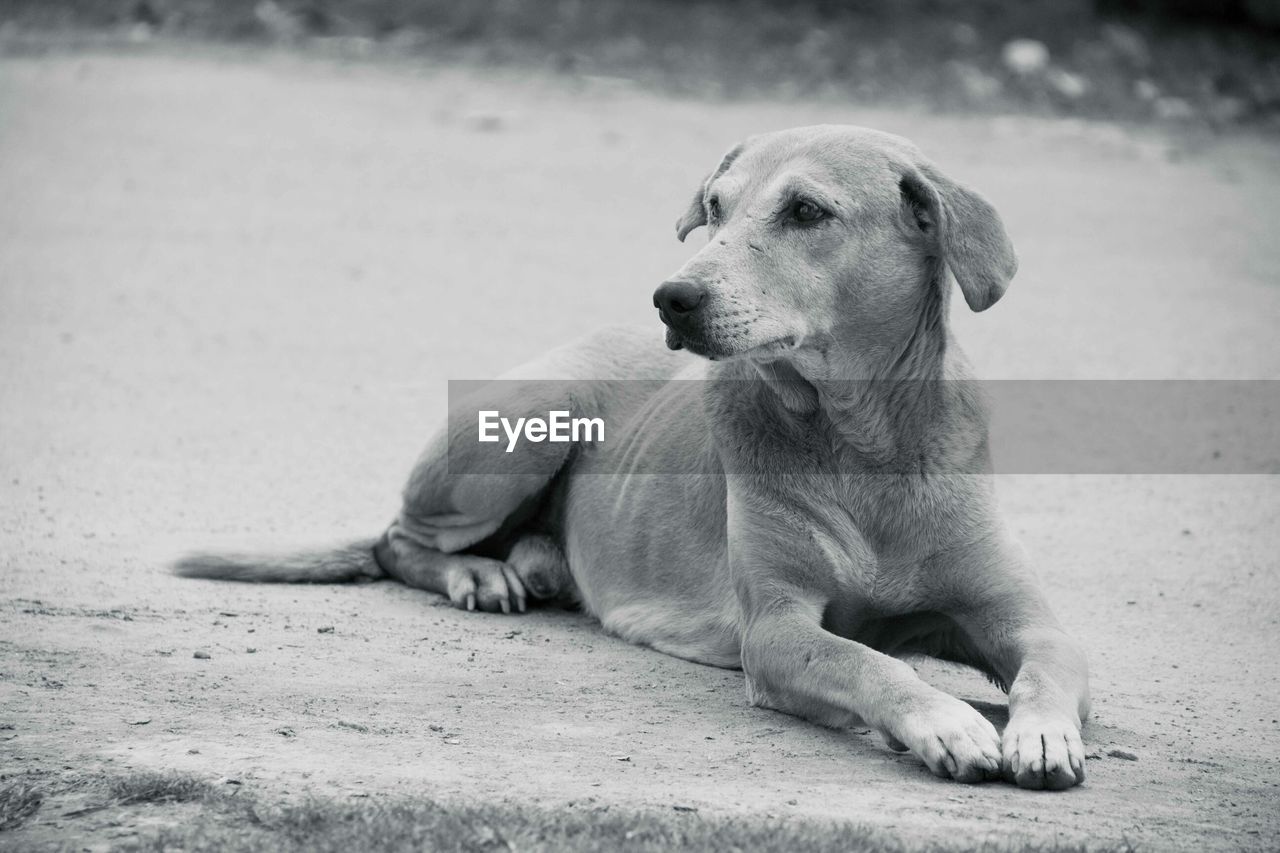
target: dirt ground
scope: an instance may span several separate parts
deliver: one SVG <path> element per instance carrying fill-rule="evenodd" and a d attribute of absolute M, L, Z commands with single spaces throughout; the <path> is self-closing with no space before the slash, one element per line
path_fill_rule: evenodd
<path fill-rule="evenodd" d="M 741 673 L 706 668 L 622 643 L 578 613 L 462 614 L 430 595 L 387 583 L 345 587 L 257 587 L 173 579 L 162 560 L 186 547 L 320 542 L 376 533 L 394 512 L 401 480 L 443 406 L 447 378 L 485 378 L 602 322 L 648 323 L 662 345 L 649 294 L 692 250 L 674 241 L 672 225 L 697 180 L 736 139 L 753 131 L 821 121 L 862 123 L 911 136 L 951 172 L 985 191 L 1003 212 L 1023 262 L 1007 300 L 983 316 L 955 311 L 956 330 L 981 376 L 996 378 L 1278 378 L 1280 150 L 1271 139 L 1174 137 L 1069 121 L 936 117 L 826 104 L 672 101 L 607 78 L 581 81 L 172 46 L 139 51 L 9 53 L 0 65 L 0 774 L 168 767 L 237 781 L 276 796 L 413 794 L 589 807 L 692 805 L 703 812 L 850 819 L 921 841 L 1132 842 L 1143 849 L 1268 848 L 1280 843 L 1280 739 L 1276 694 L 1280 665 L 1280 478 L 1273 476 L 1008 476 L 999 481 L 1008 518 L 1039 562 L 1050 597 L 1091 654 L 1095 715 L 1086 728 L 1088 783 L 1062 795 L 942 782 L 865 731 L 835 732 L 746 706 Z M 921 662 L 924 676 L 1000 717 L 1005 698 L 972 673 Z M 123 842 L 139 829 L 41 813 L 41 836 Z"/>

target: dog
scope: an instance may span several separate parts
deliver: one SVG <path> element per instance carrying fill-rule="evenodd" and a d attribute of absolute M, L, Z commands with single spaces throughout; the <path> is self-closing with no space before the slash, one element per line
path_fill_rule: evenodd
<path fill-rule="evenodd" d="M 1086 656 L 1055 619 L 1024 555 L 999 518 L 990 475 L 986 412 L 948 327 L 949 271 L 970 309 L 983 312 L 1001 298 L 1017 268 L 1015 252 L 997 212 L 981 195 L 948 178 L 907 139 L 856 126 L 814 126 L 755 136 L 733 147 L 699 186 L 676 227 L 679 240 L 705 225 L 709 242 L 653 294 L 667 336 L 664 350 L 648 331 L 606 330 L 554 351 L 477 392 L 468 405 L 522 416 L 569 408 L 602 418 L 614 432 L 608 454 L 571 442 L 530 442 L 506 460 L 500 445 L 480 444 L 465 418 L 450 421 L 432 439 L 410 476 L 399 515 L 382 536 L 330 550 L 280 556 L 191 555 L 174 566 L 181 575 L 250 581 L 331 582 L 387 577 L 446 596 L 459 608 L 509 613 L 543 601 L 574 601 L 619 637 L 689 660 L 744 670 L 749 702 L 829 726 L 874 726 L 894 750 L 914 752 L 934 774 L 968 783 L 1001 778 L 1031 789 L 1067 789 L 1086 778 L 1081 729 L 1089 704 Z M 1003 736 L 972 706 L 924 683 L 901 656 L 922 653 L 974 666 L 1008 691 L 1010 715 Z M 580 384 L 522 382 L 540 378 L 570 379 Z"/>

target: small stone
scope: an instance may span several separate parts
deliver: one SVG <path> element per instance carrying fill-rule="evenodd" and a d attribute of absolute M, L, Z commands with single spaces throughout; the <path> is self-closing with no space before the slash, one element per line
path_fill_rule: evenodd
<path fill-rule="evenodd" d="M 1080 75 L 1061 69 L 1054 68 L 1047 74 L 1047 81 L 1052 88 L 1064 97 L 1070 100 L 1077 100 L 1086 95 L 1089 89 L 1089 85 L 1086 79 Z"/>
<path fill-rule="evenodd" d="M 211 659 L 211 655 L 206 651 L 202 650 L 198 650 L 193 653 L 193 659 L 207 660 Z"/>
<path fill-rule="evenodd" d="M 1138 757 L 1135 753 L 1122 749 L 1116 748 L 1108 751 L 1107 756 L 1129 761 L 1139 761 Z"/>
<path fill-rule="evenodd" d="M 1047 47 L 1041 42 L 1031 39 L 1017 39 L 1007 42 L 1002 48 L 1002 59 L 1007 69 L 1012 72 L 1021 76 L 1031 75 L 1043 72 L 1048 67 L 1050 59 L 1050 53 Z"/>
<path fill-rule="evenodd" d="M 326 634 L 332 634 L 335 630 L 333 626 L 324 626 L 317 629 L 317 633 Z"/>

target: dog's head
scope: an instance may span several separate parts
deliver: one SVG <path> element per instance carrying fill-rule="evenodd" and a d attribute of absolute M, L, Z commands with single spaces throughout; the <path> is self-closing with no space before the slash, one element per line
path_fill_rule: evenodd
<path fill-rule="evenodd" d="M 917 320 L 918 307 L 946 264 L 972 310 L 983 311 L 1001 297 L 1018 266 L 1013 248 L 995 209 L 978 194 L 948 179 L 907 140 L 873 130 L 842 126 L 818 126 L 756 136 L 734 147 L 699 187 L 689 208 L 676 224 L 679 240 L 704 224 L 709 230 L 710 242 L 655 292 L 654 301 L 667 328 L 667 344 L 718 360 L 742 356 L 771 361 L 797 349 L 853 346 L 863 350 L 894 347 Z"/>

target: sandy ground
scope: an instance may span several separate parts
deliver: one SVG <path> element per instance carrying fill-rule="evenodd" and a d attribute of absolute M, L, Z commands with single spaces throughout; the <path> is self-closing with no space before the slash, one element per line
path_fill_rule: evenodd
<path fill-rule="evenodd" d="M 1280 746 L 1277 716 L 1280 479 L 1273 477 L 1004 477 L 1003 500 L 1065 621 L 1087 644 L 1094 670 L 1087 785 L 1061 795 L 942 783 L 865 732 L 834 732 L 746 706 L 741 674 L 698 666 L 619 642 L 577 613 L 541 612 L 519 617 L 457 613 L 432 596 L 387 583 L 348 587 L 252 587 L 169 578 L 163 556 L 192 545 L 326 541 L 378 532 L 394 511 L 400 482 L 443 404 L 447 378 L 486 378 L 596 324 L 620 321 L 652 324 L 651 289 L 691 251 L 674 240 L 671 226 L 695 183 L 733 141 L 752 131 L 825 120 L 868 124 L 908 135 L 1001 207 L 1022 256 L 1021 273 L 1002 305 L 979 317 L 956 311 L 957 330 L 982 377 L 1279 377 L 1280 149 L 1258 138 L 1176 139 L 1078 122 L 941 118 L 818 104 L 672 102 L 607 79 L 580 82 L 169 48 L 134 56 L 108 53 L 0 57 L 0 772 L 174 768 L 239 780 L 271 795 L 396 793 L 600 807 L 692 805 L 708 813 L 807 815 L 863 821 L 918 840 L 1132 841 L 1148 849 L 1261 848 L 1277 844 Z M 1005 699 L 974 674 L 921 663 L 925 676 L 999 716 Z M 40 831 L 120 840 L 136 830 L 44 813 Z"/>

